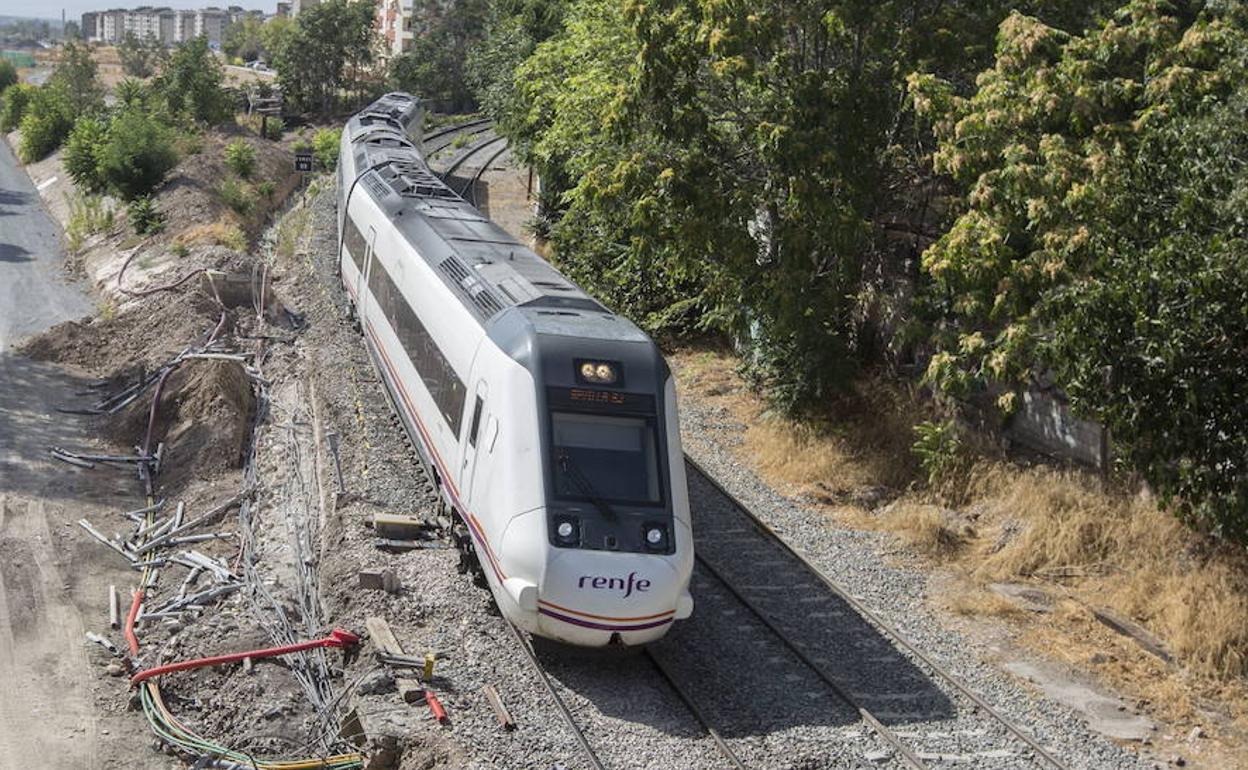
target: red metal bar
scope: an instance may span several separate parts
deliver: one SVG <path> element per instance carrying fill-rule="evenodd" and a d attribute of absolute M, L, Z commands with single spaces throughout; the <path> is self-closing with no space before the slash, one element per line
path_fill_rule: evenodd
<path fill-rule="evenodd" d="M 242 661 L 246 658 L 260 658 L 273 657 L 317 648 L 350 647 L 359 643 L 360 639 L 357 635 L 342 629 L 335 629 L 330 635 L 324 638 L 278 647 L 223 655 L 168 664 L 138 672 L 129 680 L 132 687 L 147 679 L 165 674 L 179 671 Z"/>
<path fill-rule="evenodd" d="M 437 697 L 432 691 L 425 689 L 424 691 L 425 699 L 433 715 L 438 722 L 443 722 L 447 720 L 447 715 L 443 707 Z"/>

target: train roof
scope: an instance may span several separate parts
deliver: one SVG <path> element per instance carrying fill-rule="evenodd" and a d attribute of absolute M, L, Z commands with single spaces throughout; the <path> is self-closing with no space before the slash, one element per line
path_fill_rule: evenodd
<path fill-rule="evenodd" d="M 489 326 L 509 308 L 518 308 L 537 333 L 625 341 L 650 342 L 644 333 L 628 320 L 614 314 L 461 197 L 428 168 L 419 149 L 408 136 L 407 124 L 400 130 L 401 121 L 387 116 L 418 100 L 405 94 L 388 94 L 353 117 L 346 127 L 353 150 L 351 161 L 356 175 L 364 170 L 354 194 L 366 193 L 382 210 L 419 255 L 429 263 L 483 326 Z"/>

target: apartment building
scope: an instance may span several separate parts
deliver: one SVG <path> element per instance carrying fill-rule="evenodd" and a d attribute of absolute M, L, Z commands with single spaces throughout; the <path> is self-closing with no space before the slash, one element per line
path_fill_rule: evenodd
<path fill-rule="evenodd" d="M 378 56 L 380 64 L 384 65 L 389 59 L 399 56 L 411 46 L 413 38 L 413 0 L 378 0 L 376 14 L 376 24 L 381 40 L 381 49 Z"/>
<path fill-rule="evenodd" d="M 231 6 L 225 9 L 214 7 L 195 10 L 176 10 L 165 7 L 142 6 L 134 9 L 116 9 L 83 13 L 81 22 L 84 38 L 88 40 L 116 44 L 129 35 L 142 39 L 155 39 L 166 45 L 173 45 L 203 36 L 213 48 L 219 47 L 230 25 L 249 15 L 264 16 L 261 11 L 250 11 L 238 6 Z"/>

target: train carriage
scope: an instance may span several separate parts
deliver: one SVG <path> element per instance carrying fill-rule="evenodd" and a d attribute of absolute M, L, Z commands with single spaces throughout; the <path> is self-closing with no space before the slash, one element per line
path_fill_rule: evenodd
<path fill-rule="evenodd" d="M 462 547 L 477 563 L 504 616 L 531 633 L 579 645 L 640 644 L 656 639 L 693 610 L 688 585 L 694 555 L 673 377 L 654 343 L 630 321 L 612 313 L 452 191 L 427 168 L 414 138 L 424 117 L 418 101 L 405 94 L 387 94 L 352 118 L 342 134 L 339 173 L 339 264 L 343 283 L 363 329 L 366 343 L 401 418 L 455 520 Z"/>

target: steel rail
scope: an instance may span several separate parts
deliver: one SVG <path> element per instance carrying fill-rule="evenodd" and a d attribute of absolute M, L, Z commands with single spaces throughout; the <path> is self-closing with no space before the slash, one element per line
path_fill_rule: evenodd
<path fill-rule="evenodd" d="M 444 181 L 450 177 L 468 159 L 487 147 L 498 142 L 505 142 L 507 137 L 497 136 L 471 146 L 468 151 L 459 156 L 445 171 L 439 173 L 438 176 Z"/>
<path fill-rule="evenodd" d="M 487 121 L 487 124 L 474 127 L 457 133 L 450 139 L 440 142 L 434 147 L 425 146 L 422 141 L 421 154 L 426 160 L 453 145 L 459 136 L 463 136 L 474 137 L 487 132 L 493 129 L 493 125 Z"/>
<path fill-rule="evenodd" d="M 1033 737 L 1013 722 L 962 681 L 923 652 L 894 627 L 855 598 L 839 584 L 800 553 L 691 457 L 685 453 L 685 460 L 741 513 L 756 526 L 761 533 L 793 558 L 860 616 L 875 626 L 925 666 L 935 675 L 966 697 L 980 710 L 1002 726 L 1008 732 L 1035 752 L 1044 762 L 1055 770 L 1070 770 L 1069 766 L 1057 759 Z M 695 557 L 765 623 L 774 630 L 772 624 L 746 599 L 699 555 Z M 794 651 L 806 659 L 783 635 L 776 632 Z M 827 680 L 818 665 L 811 665 L 814 670 Z"/>
<path fill-rule="evenodd" d="M 468 121 L 443 128 L 422 136 L 421 139 L 422 144 L 429 141 L 470 128 L 493 122 L 491 118 L 485 118 L 472 121 Z"/>
<path fill-rule="evenodd" d="M 748 770 L 748 768 L 728 745 L 685 689 L 677 682 L 670 669 L 654 652 L 652 648 L 646 647 L 643 652 L 644 656 L 648 658 L 660 676 L 677 695 L 687 709 L 703 727 L 721 753 L 731 764 L 737 770 Z"/>
<path fill-rule="evenodd" d="M 497 158 L 506 152 L 510 147 L 509 143 L 505 143 L 504 146 L 492 154 L 476 171 L 473 176 L 458 193 L 462 199 L 466 193 L 470 194 L 469 202 L 476 208 L 477 202 L 476 187 L 477 183 Z"/>
<path fill-rule="evenodd" d="M 556 705 L 564 722 L 569 729 L 582 752 L 595 770 L 607 770 L 590 744 L 583 731 L 566 703 L 555 688 L 548 675 L 538 659 L 536 653 L 520 631 L 515 625 L 504 619 L 505 624 L 524 653 L 527 661 Z"/>
<path fill-rule="evenodd" d="M 906 763 L 915 770 L 927 770 L 927 765 L 890 729 L 885 725 L 868 709 L 859 703 L 837 682 L 823 671 L 822 667 L 807 655 L 795 642 L 773 623 L 757 604 L 746 597 L 713 566 L 700 555 L 695 553 L 695 560 L 715 578 L 773 634 L 788 649 L 823 681 L 835 695 L 858 714 L 881 738 L 898 752 Z"/>

